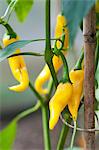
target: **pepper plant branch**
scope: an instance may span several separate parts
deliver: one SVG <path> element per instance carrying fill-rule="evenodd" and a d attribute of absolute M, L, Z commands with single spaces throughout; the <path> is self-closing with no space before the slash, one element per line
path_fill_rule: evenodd
<path fill-rule="evenodd" d="M 45 3 L 45 11 L 46 17 L 45 15 L 46 21 L 45 19 L 46 33 L 46 40 L 45 55 L 45 60 L 47 63 L 48 64 L 51 59 L 49 59 L 51 55 L 50 54 L 51 47 L 50 42 L 50 0 L 46 0 Z M 48 111 L 47 104 L 46 104 L 41 107 L 42 113 L 42 117 L 43 131 L 44 142 L 44 146 L 46 150 L 50 150 L 51 149 L 50 136 L 49 131 L 48 116 Z"/>
<path fill-rule="evenodd" d="M 63 124 L 62 129 L 60 133 L 58 142 L 57 146 L 57 150 L 61 150 L 60 149 L 62 150 L 64 147 L 66 138 L 68 134 L 69 128 L 69 127 L 65 125 L 67 124 Z M 72 119 L 70 117 L 67 119 L 70 124 L 72 120 Z"/>
<path fill-rule="evenodd" d="M 63 82 L 71 82 L 69 76 L 69 71 L 67 61 L 65 57 L 61 51 L 60 54 L 60 55 L 63 62 Z"/>
<path fill-rule="evenodd" d="M 8 15 L 7 22 L 8 22 L 13 11 L 16 5 L 19 0 L 15 0 L 14 4 L 12 5 Z"/>
<path fill-rule="evenodd" d="M 94 109 L 95 95 L 95 76 L 94 78 L 95 72 L 95 57 L 96 39 L 96 20 L 95 11 L 95 7 L 92 7 L 87 15 L 84 19 L 83 24 L 84 44 L 84 123 L 85 129 L 94 129 L 95 127 Z M 85 133 L 85 141 L 86 141 L 85 145 L 85 149 L 90 150 L 94 150 L 95 148 L 95 132 L 89 132 Z"/>
<path fill-rule="evenodd" d="M 8 34 L 12 35 L 15 39 L 17 35 L 16 34 L 10 25 L 5 21 L 0 18 L 0 24 L 2 24 L 6 29 L 8 33 Z"/>
<path fill-rule="evenodd" d="M 42 95 L 39 95 L 39 94 L 32 85 L 30 81 L 29 84 L 30 88 L 33 92 L 34 94 L 35 92 L 36 97 L 40 100 L 42 113 L 42 119 L 43 127 L 44 141 L 45 149 L 50 150 L 50 146 L 51 148 L 50 143 L 49 129 L 48 124 L 48 112 L 47 105 L 44 104 L 44 98 L 40 96 Z"/>
<path fill-rule="evenodd" d="M 4 19 L 6 17 L 10 10 L 13 4 L 13 2 L 14 4 L 16 0 L 12 0 L 9 4 L 4 14 L 1 18 Z"/>
<path fill-rule="evenodd" d="M 83 67 L 81 65 L 84 58 L 84 54 L 83 47 L 79 58 L 78 59 L 74 68 L 74 70 L 79 70 Z"/>
<path fill-rule="evenodd" d="M 32 82 L 29 82 L 29 86 L 30 88 L 33 92 L 40 102 L 43 107 L 44 104 L 44 99 L 35 89 L 31 83 Z"/>
<path fill-rule="evenodd" d="M 51 94 L 53 90 L 53 81 L 52 76 L 48 84 L 48 88 L 47 88 L 49 92 L 46 96 L 47 101 L 49 101 L 50 97 L 51 99 Z"/>
<path fill-rule="evenodd" d="M 17 115 L 15 119 L 14 120 L 18 121 L 23 118 L 36 111 L 40 108 L 41 105 L 39 101 L 38 101 L 35 106 L 24 111 Z"/>
<path fill-rule="evenodd" d="M 48 123 L 49 125 L 48 118 L 48 108 L 46 104 L 44 107 L 44 104 L 41 108 L 42 112 L 42 120 L 43 130 L 44 142 L 45 150 L 51 150 L 51 146 L 49 132 L 49 128 Z"/>
<path fill-rule="evenodd" d="M 54 67 L 52 62 L 53 54 L 51 50 L 50 35 L 50 0 L 46 0 L 46 18 L 45 16 L 46 20 L 45 19 L 46 27 L 46 39 L 45 54 L 45 60 L 49 68 L 54 82 L 56 88 L 58 84 L 58 82 Z"/>

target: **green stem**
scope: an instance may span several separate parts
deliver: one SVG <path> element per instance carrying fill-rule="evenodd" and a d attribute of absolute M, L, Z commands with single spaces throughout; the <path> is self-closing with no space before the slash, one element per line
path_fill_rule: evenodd
<path fill-rule="evenodd" d="M 77 70 L 79 70 L 83 67 L 81 66 L 84 56 L 84 52 L 82 47 L 82 49 L 81 54 L 77 61 L 74 69 Z"/>
<path fill-rule="evenodd" d="M 41 105 L 39 101 L 38 101 L 36 105 L 33 107 L 28 109 L 23 112 L 22 112 L 14 119 L 17 121 L 18 121 L 23 118 L 36 111 L 40 108 Z"/>
<path fill-rule="evenodd" d="M 72 150 L 73 146 L 76 133 L 76 121 L 74 121 L 74 128 L 71 141 L 70 148 Z"/>
<path fill-rule="evenodd" d="M 48 84 L 48 88 L 49 94 L 48 92 L 47 99 L 49 100 L 51 96 L 51 94 L 53 90 L 53 79 L 51 78 Z"/>
<path fill-rule="evenodd" d="M 12 6 L 12 4 L 16 2 L 16 0 L 12 0 L 9 4 L 4 14 L 1 18 L 4 19 L 6 17 L 10 10 Z"/>
<path fill-rule="evenodd" d="M 42 107 L 44 104 L 44 99 L 35 89 L 31 83 L 32 82 L 29 82 L 29 86 L 30 88 L 36 96 L 40 102 Z"/>
<path fill-rule="evenodd" d="M 58 81 L 55 71 L 52 61 L 51 60 L 49 64 L 49 61 L 47 64 L 49 68 L 54 82 L 55 86 L 56 89 L 58 85 Z"/>
<path fill-rule="evenodd" d="M 46 26 L 46 41 L 45 56 L 45 60 L 49 68 L 54 82 L 56 88 L 58 84 L 57 76 L 56 75 L 52 61 L 53 55 L 51 50 L 50 35 L 50 0 L 46 0 L 46 14 L 45 12 L 46 16 L 45 18 L 46 18 L 45 22 Z"/>
<path fill-rule="evenodd" d="M 44 98 L 40 95 L 39 94 L 32 85 L 30 81 L 29 84 L 30 89 L 34 92 L 32 93 L 35 93 L 36 97 L 40 100 L 42 113 L 42 120 L 43 126 L 44 140 L 45 148 L 46 150 L 50 150 L 51 145 L 50 142 L 49 130 L 48 121 L 48 110 L 47 105 L 44 104 Z"/>
<path fill-rule="evenodd" d="M 57 150 L 63 150 L 64 148 L 65 143 L 67 135 L 68 135 L 69 127 L 68 127 L 64 124 L 63 123 L 62 129 L 60 133 L 60 134 L 57 146 Z M 70 124 L 71 122 L 71 118 L 68 118 L 67 120 Z"/>
<path fill-rule="evenodd" d="M 63 63 L 63 82 L 71 82 L 69 76 L 69 71 L 67 62 L 65 57 L 63 53 L 61 52 L 60 51 L 60 55 L 62 59 Z"/>
<path fill-rule="evenodd" d="M 49 131 L 48 118 L 48 110 L 47 105 L 45 105 L 41 107 L 42 112 L 42 116 L 43 130 L 44 142 L 45 150 L 51 150 L 51 146 L 50 139 Z"/>
<path fill-rule="evenodd" d="M 6 28 L 7 32 L 10 36 L 12 38 L 16 38 L 17 35 L 16 34 L 10 25 L 6 22 L 0 18 L 0 24 L 1 24 Z"/>
<path fill-rule="evenodd" d="M 8 22 L 13 11 L 18 1 L 19 0 L 15 0 L 15 1 L 10 10 L 9 13 L 7 20 L 7 22 Z"/>

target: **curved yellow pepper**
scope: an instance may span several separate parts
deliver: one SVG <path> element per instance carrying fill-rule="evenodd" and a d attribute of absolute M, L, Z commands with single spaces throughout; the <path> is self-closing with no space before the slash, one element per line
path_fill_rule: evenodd
<path fill-rule="evenodd" d="M 83 85 L 84 75 L 84 71 L 82 70 L 72 70 L 69 74 L 70 79 L 73 84 L 72 83 L 73 89 L 72 97 L 68 103 L 68 107 L 74 121 L 76 121 L 77 117 L 77 114 L 81 98 L 83 89 Z"/>
<path fill-rule="evenodd" d="M 27 86 L 28 88 L 29 82 L 29 78 L 27 70 L 26 65 L 22 56 L 13 56 L 15 57 L 8 58 L 9 65 L 11 69 L 13 75 L 16 80 L 20 82 L 20 84 L 18 85 L 14 85 L 16 86 L 9 87 L 9 89 L 14 91 L 19 92 L 26 90 Z M 3 43 L 5 47 L 10 44 L 18 40 L 19 40 L 18 36 L 17 38 L 11 38 L 11 40 L 9 36 L 4 36 L 3 41 Z M 15 54 L 20 53 L 20 49 L 17 49 L 15 52 Z"/>
<path fill-rule="evenodd" d="M 52 129 L 53 129 L 56 124 L 58 121 L 60 114 L 66 106 L 70 100 L 70 99 L 72 95 L 72 84 L 68 82 L 64 83 L 60 83 L 58 86 L 56 91 L 54 95 L 50 101 L 49 103 L 50 113 L 49 128 Z"/>
<path fill-rule="evenodd" d="M 44 83 L 50 79 L 51 75 L 50 71 L 47 65 L 45 65 L 43 69 L 37 78 L 36 77 L 35 84 L 35 89 L 41 94 L 47 94 L 48 92 L 48 90 L 43 88 Z M 57 21 L 55 31 L 55 38 L 58 38 L 62 35 L 64 26 L 67 24 L 64 16 L 60 15 L 57 16 Z M 53 64 L 56 72 L 59 70 L 62 65 L 62 62 L 61 57 L 55 56 L 54 54 L 53 59 Z M 69 39 L 68 30 L 69 29 L 65 28 L 65 32 L 66 34 L 64 44 L 64 48 L 68 48 L 69 44 Z M 57 47 L 60 48 L 60 43 L 61 42 L 57 41 Z M 65 51 L 64 54 L 66 53 Z"/>

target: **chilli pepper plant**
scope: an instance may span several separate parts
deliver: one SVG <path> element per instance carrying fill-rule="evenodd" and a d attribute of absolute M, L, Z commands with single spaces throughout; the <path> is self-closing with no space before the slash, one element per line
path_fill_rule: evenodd
<path fill-rule="evenodd" d="M 19 20 L 23 22 L 30 10 L 24 10 L 24 5 L 27 5 L 31 10 L 31 5 L 33 5 L 33 1 L 29 2 L 30 1 L 23 1 L 21 5 L 21 0 L 9 0 L 7 8 L 3 16 L 0 17 L 0 26 L 5 28 L 4 35 L 2 39 L 2 44 L 0 47 L 0 62 L 7 58 L 11 72 L 14 77 L 20 84 L 9 87 L 9 90 L 12 90 L 14 92 L 21 92 L 25 91 L 29 87 L 33 93 L 34 93 L 38 100 L 37 104 L 33 107 L 17 115 L 7 127 L 3 129 L 0 133 L 0 148 L 3 150 L 7 150 L 12 148 L 13 143 L 15 139 L 16 128 L 19 120 L 28 115 L 41 108 L 42 116 L 42 120 L 44 140 L 44 144 L 45 150 L 51 150 L 50 134 L 50 130 L 53 130 L 57 123 L 60 117 L 65 122 L 60 133 L 59 139 L 57 145 L 57 150 L 63 150 L 66 140 L 67 134 L 71 125 L 67 123 L 75 122 L 73 127 L 74 129 L 71 140 L 70 149 L 74 148 L 73 147 L 74 139 L 77 128 L 78 117 L 79 111 L 82 105 L 84 105 L 84 77 L 85 71 L 84 54 L 84 48 L 82 45 L 81 53 L 78 59 L 70 71 L 69 66 L 67 59 L 67 55 L 69 55 L 72 47 L 78 27 L 83 33 L 83 29 L 80 24 L 82 24 L 83 18 L 87 15 L 91 8 L 95 5 L 96 23 L 95 27 L 96 31 L 96 40 L 95 59 L 95 85 L 96 93 L 95 91 L 97 107 L 94 111 L 98 110 L 99 106 L 99 60 L 99 27 L 98 29 L 99 23 L 99 0 L 96 1 L 92 0 L 86 2 L 86 7 L 83 11 L 77 8 L 75 10 L 75 6 L 82 8 L 85 6 L 85 2 L 82 2 L 70 0 L 67 1 L 63 0 L 61 2 L 62 9 L 55 19 L 55 27 L 54 38 L 51 37 L 50 16 L 51 15 L 50 10 L 50 0 L 45 0 L 45 38 L 40 39 L 26 40 L 20 40 L 20 38 L 8 22 L 11 15 L 13 11 L 15 11 Z M 45 64 L 41 71 L 36 78 L 34 83 L 30 81 L 28 70 L 25 63 L 23 55 L 40 56 L 44 56 Z M 20 48 L 21 48 L 30 43 L 34 42 L 38 42 L 43 40 L 45 43 L 45 50 L 43 54 L 35 52 L 21 52 Z M 20 10 L 20 16 L 18 10 L 18 6 Z M 60 79 L 58 73 L 60 69 Z M 50 44 L 53 39 L 53 45 Z M 22 19 L 21 14 L 24 14 Z M 6 137 L 9 133 L 9 138 Z M 10 134 L 10 130 L 12 131 Z"/>

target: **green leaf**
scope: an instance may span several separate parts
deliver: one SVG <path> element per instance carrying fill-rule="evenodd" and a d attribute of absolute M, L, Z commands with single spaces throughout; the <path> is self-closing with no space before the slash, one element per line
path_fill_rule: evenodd
<path fill-rule="evenodd" d="M 13 121 L 5 128 L 0 132 L 0 149 L 3 150 L 11 150 L 13 145 L 14 139 L 15 141 L 16 134 L 17 124 L 15 120 Z"/>
<path fill-rule="evenodd" d="M 16 49 L 21 48 L 30 43 L 31 42 L 33 41 L 31 40 L 19 40 L 21 41 L 17 41 L 9 45 L 0 51 L 0 62 L 7 58 L 8 57 L 12 54 L 13 54 L 13 53 Z"/>
<path fill-rule="evenodd" d="M 22 22 L 25 21 L 26 17 L 28 16 L 29 13 L 32 8 L 33 5 L 34 3 L 34 0 L 18 0 L 18 2 L 16 3 L 16 6 L 15 6 L 15 12 L 16 12 L 16 14 L 20 22 Z M 10 3 L 11 2 L 11 0 L 7 0 L 8 3 Z M 12 0 L 13 1 L 13 0 Z"/>
<path fill-rule="evenodd" d="M 68 26 L 70 34 L 70 41 L 71 45 L 73 44 L 75 36 L 76 36 L 77 31 L 78 27 L 83 19 L 86 15 L 95 2 L 95 0 L 62 0 L 62 3 L 63 13 L 65 16 L 67 20 L 68 24 Z"/>

